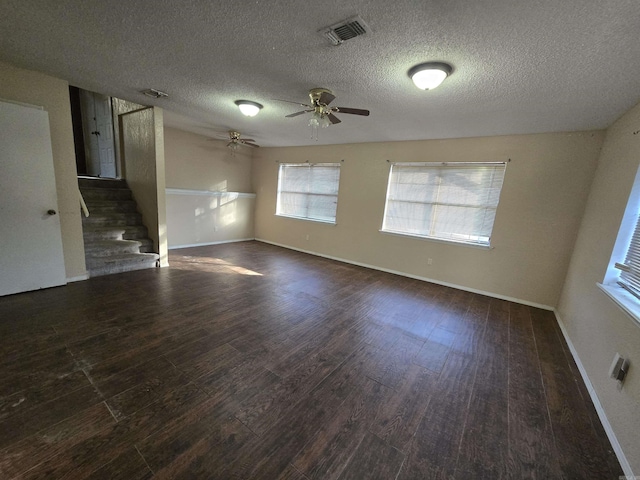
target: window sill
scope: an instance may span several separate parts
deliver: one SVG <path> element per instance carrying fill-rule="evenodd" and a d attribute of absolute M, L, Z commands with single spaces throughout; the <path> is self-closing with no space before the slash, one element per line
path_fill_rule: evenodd
<path fill-rule="evenodd" d="M 278 214 L 277 213 L 273 215 L 280 217 L 297 220 L 308 221 L 319 223 L 321 223 L 331 225 L 336 225 L 336 222 L 334 221 L 323 220 L 304 217 L 300 217 L 288 215 Z"/>
<path fill-rule="evenodd" d="M 412 234 L 396 232 L 387 230 L 382 230 L 382 229 L 378 232 L 385 234 L 396 236 L 405 237 L 445 244 L 463 246 L 477 248 L 487 250 L 491 250 L 495 248 L 490 245 L 487 245 L 469 242 L 435 238 Z"/>
<path fill-rule="evenodd" d="M 636 326 L 640 327 L 640 300 L 619 285 L 597 283 L 597 286 L 619 307 L 630 317 Z"/>

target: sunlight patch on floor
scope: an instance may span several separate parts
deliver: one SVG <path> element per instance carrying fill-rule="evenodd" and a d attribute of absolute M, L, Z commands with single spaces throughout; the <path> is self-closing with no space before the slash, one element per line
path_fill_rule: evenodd
<path fill-rule="evenodd" d="M 263 276 L 263 274 L 242 267 L 223 260 L 218 258 L 190 256 L 179 256 L 171 259 L 171 268 L 182 270 L 199 271 L 214 273 L 229 273 L 253 276 Z"/>

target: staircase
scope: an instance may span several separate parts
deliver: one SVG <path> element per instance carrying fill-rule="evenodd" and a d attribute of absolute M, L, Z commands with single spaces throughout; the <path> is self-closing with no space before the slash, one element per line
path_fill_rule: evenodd
<path fill-rule="evenodd" d="M 106 275 L 156 267 L 160 255 L 153 253 L 153 243 L 147 236 L 147 229 L 142 223 L 141 215 L 137 211 L 137 205 L 125 180 L 78 177 L 79 187 L 90 214 L 89 217 L 82 216 L 86 266 L 90 277 Z"/>

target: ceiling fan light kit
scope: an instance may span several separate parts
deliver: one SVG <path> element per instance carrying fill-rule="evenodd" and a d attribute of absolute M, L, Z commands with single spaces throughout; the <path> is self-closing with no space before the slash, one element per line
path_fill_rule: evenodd
<path fill-rule="evenodd" d="M 408 71 L 408 75 L 417 87 L 423 90 L 431 90 L 439 86 L 453 71 L 452 67 L 448 64 L 441 62 L 427 62 L 414 66 Z"/>
<path fill-rule="evenodd" d="M 227 143 L 227 147 L 231 149 L 234 152 L 241 146 L 259 147 L 259 145 L 255 144 L 255 140 L 248 138 L 241 138 L 241 134 L 240 132 L 232 130 L 228 132 L 230 141 Z"/>
<path fill-rule="evenodd" d="M 258 113 L 263 107 L 262 105 L 256 102 L 245 100 L 238 100 L 234 102 L 239 108 L 242 114 L 249 117 L 255 117 Z"/>
<path fill-rule="evenodd" d="M 329 119 L 328 115 L 324 115 L 316 112 L 315 111 L 309 121 L 309 126 L 312 127 L 319 128 L 317 127 L 325 128 L 332 124 Z"/>
<path fill-rule="evenodd" d="M 310 104 L 306 104 L 287 100 L 277 100 L 295 104 L 306 108 L 303 110 L 285 116 L 289 118 L 308 113 L 313 113 L 308 124 L 312 129 L 312 138 L 317 139 L 317 127 L 325 128 L 333 124 L 341 123 L 341 120 L 333 113 L 342 113 L 365 116 L 370 114 L 369 110 L 359 109 L 344 107 L 328 106 L 336 98 L 330 90 L 325 88 L 314 88 L 309 91 Z"/>

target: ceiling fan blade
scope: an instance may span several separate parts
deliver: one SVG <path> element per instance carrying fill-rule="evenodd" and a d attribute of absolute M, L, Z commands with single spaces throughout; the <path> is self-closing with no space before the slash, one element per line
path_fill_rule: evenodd
<path fill-rule="evenodd" d="M 231 147 L 232 145 L 236 143 L 237 142 L 230 141 L 232 142 L 227 143 L 226 147 Z"/>
<path fill-rule="evenodd" d="M 310 108 L 314 108 L 310 105 L 298 102 L 291 101 L 278 99 L 273 99 L 273 100 L 282 102 L 289 103 L 305 107 Z"/>
<path fill-rule="evenodd" d="M 246 146 L 255 147 L 253 148 L 257 148 L 260 146 L 256 144 L 243 142 L 242 144 Z"/>
<path fill-rule="evenodd" d="M 341 122 L 341 120 L 332 113 L 327 114 L 327 115 L 332 124 L 342 123 Z"/>
<path fill-rule="evenodd" d="M 336 98 L 332 93 L 328 92 L 322 92 L 322 93 L 319 98 L 319 103 L 322 104 L 327 105 L 329 104 Z"/>
<path fill-rule="evenodd" d="M 292 114 L 287 115 L 284 117 L 288 117 L 288 118 L 297 116 L 306 113 L 314 111 L 312 110 L 304 110 L 302 111 L 296 112 Z"/>
<path fill-rule="evenodd" d="M 341 113 L 354 114 L 356 115 L 369 116 L 370 113 L 369 110 L 359 109 L 344 107 L 334 107 L 334 111 Z"/>
<path fill-rule="evenodd" d="M 256 140 L 247 138 L 244 138 L 240 139 L 240 141 L 245 142 L 256 142 L 254 141 Z"/>

